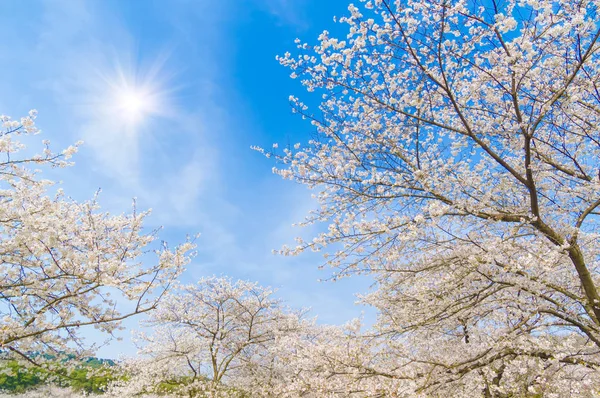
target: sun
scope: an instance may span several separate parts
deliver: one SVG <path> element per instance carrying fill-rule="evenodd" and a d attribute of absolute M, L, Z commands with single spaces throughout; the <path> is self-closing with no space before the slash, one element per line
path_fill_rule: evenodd
<path fill-rule="evenodd" d="M 90 94 L 86 101 L 90 109 L 97 117 L 110 122 L 114 129 L 132 135 L 137 135 L 143 131 L 152 124 L 161 123 L 161 119 L 171 119 L 176 112 L 174 107 L 173 96 L 176 89 L 172 85 L 172 74 L 165 70 L 166 54 L 159 57 L 149 65 L 144 65 L 138 60 L 128 59 L 131 57 L 122 57 L 130 62 L 124 62 L 118 57 L 113 60 L 110 67 L 96 69 L 96 77 L 90 84 Z"/>
<path fill-rule="evenodd" d="M 117 106 L 121 114 L 120 117 L 127 121 L 135 122 L 139 122 L 153 113 L 154 109 L 153 99 L 151 94 L 135 88 L 126 88 L 128 89 L 119 90 L 116 100 Z"/>
<path fill-rule="evenodd" d="M 142 113 L 147 107 L 147 105 L 143 95 L 139 93 L 135 92 L 127 92 L 122 94 L 119 102 L 121 108 L 125 111 L 133 113 Z"/>
<path fill-rule="evenodd" d="M 116 89 L 114 101 L 116 108 L 118 118 L 130 124 L 139 124 L 149 117 L 158 112 L 156 94 L 149 90 L 143 87 L 138 87 L 127 85 L 123 86 Z"/>

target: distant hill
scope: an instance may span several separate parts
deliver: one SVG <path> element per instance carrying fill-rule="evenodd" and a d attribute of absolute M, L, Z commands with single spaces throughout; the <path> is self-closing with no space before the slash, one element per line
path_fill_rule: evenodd
<path fill-rule="evenodd" d="M 32 359 L 42 356 L 46 360 L 57 359 L 57 366 L 51 371 L 45 368 L 27 366 L 4 353 L 0 353 L 0 392 L 21 393 L 45 385 L 56 385 L 60 387 L 70 387 L 75 390 L 85 391 L 87 393 L 102 393 L 109 381 L 115 377 L 111 370 L 102 370 L 89 375 L 90 370 L 105 367 L 111 368 L 117 363 L 113 360 L 94 357 L 86 357 L 78 361 L 75 356 L 69 355 L 58 360 L 59 356 L 37 353 L 28 353 Z M 62 365 L 70 361 L 76 361 L 68 367 Z"/>

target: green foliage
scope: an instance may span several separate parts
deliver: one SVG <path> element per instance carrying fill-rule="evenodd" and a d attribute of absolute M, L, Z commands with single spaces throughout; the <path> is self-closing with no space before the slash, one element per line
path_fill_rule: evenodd
<path fill-rule="evenodd" d="M 36 368 L 28 368 L 21 365 L 16 360 L 10 360 L 8 361 L 2 361 L 0 368 L 0 390 L 13 393 L 22 393 L 29 389 L 34 388 L 44 383 L 46 374 L 42 369 Z"/>
<path fill-rule="evenodd" d="M 87 393 L 100 393 L 104 392 L 109 382 L 115 379 L 115 373 L 109 369 L 111 368 L 93 369 L 88 365 L 78 367 L 71 371 L 66 379 L 68 386 L 76 390 L 81 390 Z"/>
<path fill-rule="evenodd" d="M 91 358 L 79 362 L 74 368 L 66 366 L 63 362 L 54 365 L 51 370 L 39 367 L 32 367 L 26 366 L 14 360 L 0 360 L 0 391 L 12 393 L 21 393 L 45 384 L 55 384 L 61 387 L 69 387 L 75 390 L 98 394 L 103 392 L 110 381 L 114 380 L 118 377 L 113 367 L 114 363 L 110 361 L 99 360 L 95 358 Z"/>

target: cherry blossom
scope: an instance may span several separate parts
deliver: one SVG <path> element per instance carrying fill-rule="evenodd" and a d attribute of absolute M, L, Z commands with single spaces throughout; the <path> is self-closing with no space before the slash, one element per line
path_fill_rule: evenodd
<path fill-rule="evenodd" d="M 269 385 L 269 379 L 266 375 L 274 360 L 270 354 L 270 347 L 285 336 L 298 336 L 310 323 L 303 320 L 303 311 L 293 311 L 284 307 L 280 300 L 273 296 L 275 290 L 247 281 L 236 281 L 223 277 L 210 277 L 199 280 L 196 284 L 181 285 L 169 292 L 144 323 L 153 329 L 141 332 L 137 336 L 140 346 L 138 356 L 128 360 L 124 368 L 128 378 L 122 383 L 115 383 L 111 393 L 117 396 L 136 395 L 140 393 L 158 393 L 171 392 L 177 395 L 219 397 L 239 397 Z M 273 382 L 279 385 L 279 377 Z M 165 391 L 165 385 L 172 386 Z"/>
<path fill-rule="evenodd" d="M 366 272 L 376 280 L 375 288 L 361 299 L 378 310 L 378 319 L 372 330 L 362 332 L 380 354 L 376 366 L 358 366 L 357 373 L 363 379 L 367 371 L 411 387 L 407 396 L 503 397 L 508 396 L 592 396 L 598 389 L 600 358 L 599 234 L 600 179 L 599 4 L 593 1 L 541 0 L 478 1 L 474 0 L 366 0 L 348 7 L 348 15 L 339 19 L 348 33 L 343 38 L 324 30 L 315 46 L 298 41 L 297 51 L 278 58 L 307 89 L 322 99 L 317 113 L 295 96 L 289 98 L 294 110 L 313 123 L 316 135 L 307 145 L 262 152 L 284 163 L 274 172 L 314 189 L 319 205 L 302 224 L 325 223 L 328 228 L 313 239 L 282 249 L 282 254 L 295 255 L 307 250 L 324 251 L 335 278 Z"/>
<path fill-rule="evenodd" d="M 156 231 L 145 232 L 143 222 L 149 212 L 136 212 L 135 205 L 132 214 L 114 215 L 101 211 L 97 198 L 81 203 L 72 200 L 52 182 L 40 178 L 41 174 L 33 169 L 46 166 L 63 167 L 70 165 L 67 160 L 76 152 L 78 144 L 58 153 L 52 152 L 48 141 L 44 141 L 43 154 L 29 156 L 21 137 L 38 133 L 34 120 L 37 113 L 33 111 L 18 122 L 2 115 L 3 130 L 0 136 L 0 149 L 3 159 L 0 163 L 0 349 L 29 362 L 38 362 L 43 358 L 31 356 L 35 351 L 53 355 L 76 352 L 83 353 L 92 349 L 79 332 L 82 327 L 89 326 L 110 334 L 116 330 L 123 319 L 154 309 L 161 297 L 189 261 L 193 244 L 189 242 L 170 249 L 165 244 L 150 246 L 156 239 Z"/>

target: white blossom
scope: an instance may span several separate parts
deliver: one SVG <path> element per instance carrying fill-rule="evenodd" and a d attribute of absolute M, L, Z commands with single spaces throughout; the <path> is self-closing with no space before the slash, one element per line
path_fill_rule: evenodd
<path fill-rule="evenodd" d="M 317 190 L 319 205 L 301 225 L 325 222 L 328 226 L 317 238 L 281 252 L 293 256 L 307 250 L 328 251 L 327 261 L 340 277 L 366 272 L 376 280 L 376 288 L 361 301 L 378 309 L 378 321 L 357 343 L 371 342 L 366 353 L 378 352 L 377 361 L 371 365 L 368 354 L 356 366 L 355 382 L 383 385 L 380 378 L 400 383 L 397 391 L 388 390 L 378 396 L 503 397 L 534 393 L 541 396 L 593 396 L 599 389 L 600 344 L 599 247 L 598 221 L 600 201 L 600 99 L 597 88 L 600 75 L 598 3 L 593 1 L 545 0 L 470 1 L 378 0 L 348 6 L 349 14 L 339 19 L 348 33 L 344 38 L 324 31 L 316 46 L 299 43 L 296 54 L 278 58 L 281 64 L 293 70 L 307 90 L 323 99 L 318 113 L 310 113 L 296 99 L 291 106 L 316 127 L 318 136 L 301 150 L 276 155 L 282 164 L 275 172 Z M 341 354 L 322 354 L 332 362 L 347 363 Z M 360 392 L 356 396 L 377 396 L 374 386 L 369 394 Z"/>

